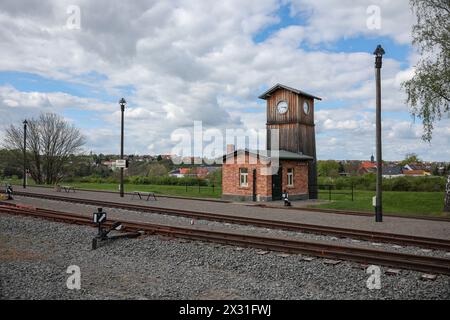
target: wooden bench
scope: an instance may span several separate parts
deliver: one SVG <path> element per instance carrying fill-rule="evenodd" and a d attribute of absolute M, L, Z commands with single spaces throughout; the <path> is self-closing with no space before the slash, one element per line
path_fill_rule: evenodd
<path fill-rule="evenodd" d="M 132 201 L 136 195 L 137 196 L 140 198 L 138 199 L 142 199 L 143 196 L 147 196 L 146 201 L 147 201 L 151 198 L 149 197 L 153 197 L 153 200 L 157 200 L 154 192 L 148 192 L 138 191 L 134 191 L 132 197 Z"/>

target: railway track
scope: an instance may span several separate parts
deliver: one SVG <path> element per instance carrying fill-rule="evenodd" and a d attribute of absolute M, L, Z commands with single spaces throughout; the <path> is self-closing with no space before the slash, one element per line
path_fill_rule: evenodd
<path fill-rule="evenodd" d="M 139 205 L 99 200 L 83 199 L 71 197 L 32 193 L 16 192 L 16 194 L 21 195 L 52 200 L 64 201 L 104 207 L 117 208 L 133 211 L 153 213 L 183 217 L 193 219 L 204 220 L 243 225 L 249 225 L 259 227 L 309 233 L 346 238 L 357 239 L 367 241 L 389 243 L 407 246 L 413 246 L 432 249 L 450 251 L 450 242 L 449 240 L 398 234 L 351 229 L 298 223 L 263 219 L 251 217 L 241 217 L 221 214 L 174 209 Z"/>
<path fill-rule="evenodd" d="M 295 239 L 243 234 L 243 233 L 218 231 L 201 228 L 185 227 L 128 221 L 121 221 L 125 231 L 139 231 L 148 234 L 154 234 L 187 239 L 248 247 L 258 248 L 266 250 L 311 255 L 319 257 L 352 261 L 365 264 L 373 264 L 441 274 L 450 275 L 450 259 L 416 255 L 351 246 L 299 240 Z M 90 216 L 36 208 L 20 208 L 9 205 L 0 205 L 0 212 L 9 214 L 30 216 L 64 222 L 93 226 Z M 108 226 L 112 222 L 107 222 Z"/>

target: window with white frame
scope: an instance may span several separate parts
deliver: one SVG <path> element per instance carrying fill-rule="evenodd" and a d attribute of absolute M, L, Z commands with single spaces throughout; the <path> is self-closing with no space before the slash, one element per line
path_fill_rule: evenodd
<path fill-rule="evenodd" d="M 243 187 L 248 187 L 248 169 L 246 168 L 241 168 L 239 169 L 240 175 L 240 186 Z"/>
<path fill-rule="evenodd" d="M 291 187 L 294 186 L 294 169 L 292 168 L 288 168 L 287 171 L 287 185 Z"/>

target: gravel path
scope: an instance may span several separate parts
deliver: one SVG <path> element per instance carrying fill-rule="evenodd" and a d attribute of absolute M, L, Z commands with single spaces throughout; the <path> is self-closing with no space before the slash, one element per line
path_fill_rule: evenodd
<path fill-rule="evenodd" d="M 381 274 L 381 290 L 370 290 L 365 286 L 369 275 L 355 264 L 343 262 L 334 266 L 324 264 L 324 260 L 303 261 L 300 255 L 281 256 L 275 253 L 257 254 L 258 250 L 231 247 L 198 242 L 175 240 L 168 241 L 154 236 L 147 236 L 136 239 L 118 240 L 94 251 L 90 250 L 91 237 L 95 234 L 95 228 L 58 223 L 32 218 L 0 214 L 0 299 L 450 299 L 450 276 L 440 276 L 434 281 L 419 280 L 421 273 L 403 270 L 400 275 L 392 276 Z M 81 271 L 81 290 L 70 290 L 66 289 L 66 281 L 69 276 L 66 272 L 69 265 L 78 265 Z"/>
<path fill-rule="evenodd" d="M 450 258 L 450 252 L 439 250 L 433 250 L 414 247 L 406 247 L 384 243 L 371 242 L 346 238 L 339 238 L 332 236 L 321 235 L 264 228 L 247 225 L 240 225 L 216 222 L 205 220 L 196 220 L 194 225 L 207 226 L 213 228 L 238 231 L 244 233 L 256 233 L 269 236 L 275 236 L 295 238 L 301 240 L 324 241 L 367 248 L 380 249 L 391 251 L 446 258 Z M 155 213 L 141 212 L 110 208 L 103 208 L 109 214 L 109 219 L 124 220 L 131 220 L 164 224 L 187 226 L 191 225 L 192 219 Z M 23 197 L 16 197 L 15 203 L 29 204 L 39 208 L 43 208 L 72 213 L 85 214 L 91 216 L 92 212 L 97 211 L 97 207 L 88 205 L 72 203 L 43 199 Z"/>

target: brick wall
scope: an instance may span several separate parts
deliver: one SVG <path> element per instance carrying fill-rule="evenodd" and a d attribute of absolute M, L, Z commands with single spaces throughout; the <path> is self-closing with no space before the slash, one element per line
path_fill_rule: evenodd
<path fill-rule="evenodd" d="M 256 161 L 256 157 L 247 155 L 245 155 L 245 160 L 239 159 L 238 163 L 229 163 L 225 162 L 222 167 L 222 192 L 224 196 L 230 195 L 246 197 L 251 197 L 253 193 L 253 169 L 256 169 L 257 178 L 256 187 L 256 194 L 262 197 L 272 197 L 272 177 L 269 175 L 261 175 L 261 169 L 268 166 Z M 282 185 L 282 190 L 288 190 L 289 196 L 300 195 L 308 194 L 308 170 L 307 163 L 289 160 L 281 160 L 280 163 L 283 169 Z M 248 168 L 248 187 L 243 187 L 240 186 L 239 168 Z M 294 187 L 287 187 L 287 172 L 288 168 L 294 168 Z"/>
<path fill-rule="evenodd" d="M 304 194 L 308 193 L 308 167 L 307 162 L 301 162 L 289 160 L 282 160 L 280 161 L 282 168 L 283 173 L 282 182 L 282 190 L 287 190 L 290 196 L 293 195 L 297 195 Z M 294 185 L 295 186 L 291 187 L 287 185 L 288 181 L 287 173 L 289 168 L 294 168 Z"/>
<path fill-rule="evenodd" d="M 256 185 L 256 194 L 260 194 L 262 196 L 271 196 L 271 176 L 264 176 L 260 174 L 261 169 L 264 165 L 256 161 L 255 157 L 251 156 L 249 160 L 249 155 L 245 155 L 245 163 L 236 163 L 228 164 L 225 162 L 222 167 L 222 193 L 225 195 L 252 196 L 253 192 L 253 170 L 256 169 L 257 180 Z M 248 187 L 241 187 L 240 184 L 239 168 L 248 168 Z"/>

